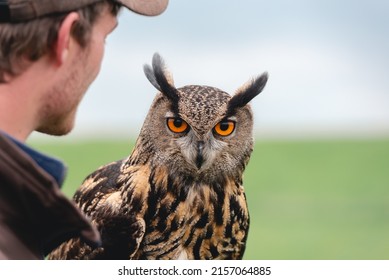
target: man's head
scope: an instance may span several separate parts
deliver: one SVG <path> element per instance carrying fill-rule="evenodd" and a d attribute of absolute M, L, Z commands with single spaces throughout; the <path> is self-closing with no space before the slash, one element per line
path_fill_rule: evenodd
<path fill-rule="evenodd" d="M 23 70 L 23 62 L 28 61 L 34 61 L 38 59 L 49 51 L 55 42 L 59 26 L 62 22 L 67 14 L 72 11 L 78 11 L 80 18 L 74 24 L 72 28 L 72 34 L 81 46 L 86 46 L 91 29 L 96 20 L 101 13 L 103 6 L 109 5 L 111 13 L 116 16 L 119 10 L 122 5 L 137 13 L 145 15 L 157 15 L 163 12 L 167 6 L 168 0 L 57 0 L 0 0 L 0 83 L 5 81 L 4 74 L 16 75 Z"/>
<path fill-rule="evenodd" d="M 0 98 L 12 98 L 20 100 L 17 104 L 27 107 L 20 111 L 25 114 L 24 118 L 32 118 L 30 125 L 35 130 L 54 135 L 64 135 L 72 130 L 77 107 L 87 89 L 99 72 L 104 50 L 105 39 L 117 25 L 116 16 L 121 6 L 125 6 L 135 12 L 146 15 L 156 15 L 164 11 L 168 0 L 154 1 L 148 0 L 9 0 L 0 0 L 0 87 L 13 94 L 3 94 Z M 4 110 L 0 115 L 0 121 L 6 114 Z M 7 129 L 0 123 L 0 129 Z M 35 112 L 29 115 L 28 110 Z"/>

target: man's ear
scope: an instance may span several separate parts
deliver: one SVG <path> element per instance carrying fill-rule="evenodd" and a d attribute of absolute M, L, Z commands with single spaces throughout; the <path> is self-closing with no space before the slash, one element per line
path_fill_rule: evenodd
<path fill-rule="evenodd" d="M 75 12 L 70 12 L 65 18 L 61 24 L 58 33 L 55 52 L 55 58 L 58 66 L 62 65 L 65 62 L 68 55 L 70 45 L 71 37 L 71 33 L 72 27 L 75 22 L 79 20 L 79 14 Z"/>

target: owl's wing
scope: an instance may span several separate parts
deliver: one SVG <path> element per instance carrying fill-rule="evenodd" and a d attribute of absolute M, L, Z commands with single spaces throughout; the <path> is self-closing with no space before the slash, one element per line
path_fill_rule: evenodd
<path fill-rule="evenodd" d="M 94 249 L 90 247 L 78 238 L 72 239 L 64 243 L 49 255 L 48 259 L 127 259 L 132 257 L 136 252 L 143 237 L 145 230 L 145 225 L 144 220 L 139 218 L 135 215 L 130 215 L 121 210 L 122 200 L 120 188 L 121 186 L 120 180 L 122 161 L 117 161 L 100 168 L 87 177 L 75 195 L 74 200 L 83 212 L 90 218 L 92 223 L 97 227 L 101 235 L 102 243 L 102 247 Z"/>

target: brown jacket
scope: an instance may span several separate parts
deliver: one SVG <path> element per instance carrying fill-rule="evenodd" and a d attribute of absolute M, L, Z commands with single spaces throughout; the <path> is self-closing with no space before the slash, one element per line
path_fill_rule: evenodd
<path fill-rule="evenodd" d="M 90 245 L 97 246 L 100 242 L 100 237 L 97 231 L 75 205 L 64 196 L 59 188 L 58 182 L 48 173 L 26 152 L 10 138 L 0 132 L 0 259 L 43 259 L 45 255 L 70 238 L 79 236 Z"/>

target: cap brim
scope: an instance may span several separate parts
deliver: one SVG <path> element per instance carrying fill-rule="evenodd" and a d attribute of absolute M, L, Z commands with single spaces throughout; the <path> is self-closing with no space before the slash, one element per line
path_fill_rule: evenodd
<path fill-rule="evenodd" d="M 115 0 L 118 2 L 133 11 L 139 14 L 149 16 L 154 16 L 158 15 L 162 13 L 166 10 L 168 4 L 168 0 Z"/>

